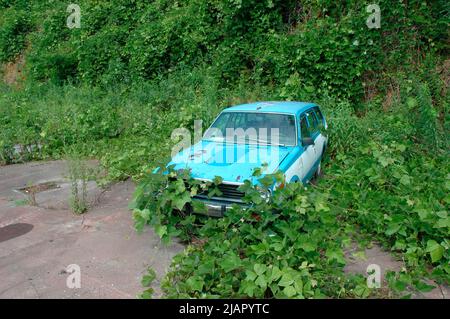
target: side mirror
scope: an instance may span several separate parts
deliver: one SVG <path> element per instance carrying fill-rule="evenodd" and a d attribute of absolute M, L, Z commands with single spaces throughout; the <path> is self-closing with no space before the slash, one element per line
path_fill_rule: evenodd
<path fill-rule="evenodd" d="M 306 147 L 306 146 L 313 145 L 315 144 L 313 138 L 309 137 L 305 137 L 300 141 L 302 141 L 302 145 Z"/>

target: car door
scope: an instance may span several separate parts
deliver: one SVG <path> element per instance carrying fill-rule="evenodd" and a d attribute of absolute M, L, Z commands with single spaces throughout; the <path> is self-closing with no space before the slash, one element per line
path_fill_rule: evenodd
<path fill-rule="evenodd" d="M 320 159 L 324 153 L 325 148 L 326 146 L 327 138 L 324 133 L 324 129 L 326 128 L 326 124 L 323 116 L 321 112 L 318 107 L 313 108 L 313 112 L 315 116 L 317 121 L 316 120 L 317 125 L 315 141 L 315 149 L 316 153 L 319 158 L 316 160 L 320 160 Z"/>
<path fill-rule="evenodd" d="M 310 177 L 311 173 L 310 173 L 313 168 L 316 158 L 316 153 L 314 145 L 307 145 L 305 146 L 301 144 L 302 138 L 307 137 L 313 137 L 311 133 L 312 133 L 307 118 L 307 113 L 305 113 L 300 116 L 300 145 L 303 149 L 301 156 L 301 165 L 299 166 L 299 170 L 298 175 L 302 182 L 306 182 Z"/>

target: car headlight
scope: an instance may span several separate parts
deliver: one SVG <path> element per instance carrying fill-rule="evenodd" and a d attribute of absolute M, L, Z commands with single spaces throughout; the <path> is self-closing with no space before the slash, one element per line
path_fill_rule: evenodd
<path fill-rule="evenodd" d="M 269 202 L 270 199 L 272 195 L 272 193 L 271 189 L 267 189 L 266 191 L 262 190 L 259 191 L 259 194 L 260 192 L 262 198 L 267 202 Z"/>

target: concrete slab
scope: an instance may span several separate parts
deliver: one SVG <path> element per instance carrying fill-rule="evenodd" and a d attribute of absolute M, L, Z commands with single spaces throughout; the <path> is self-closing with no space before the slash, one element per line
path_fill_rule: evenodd
<path fill-rule="evenodd" d="M 0 197 L 1 197 L 13 200 L 22 199 L 23 195 L 15 190 L 28 186 L 30 184 L 44 183 L 42 182 L 65 179 L 67 172 L 67 164 L 63 161 L 51 161 L 49 162 L 32 162 L 25 164 L 17 164 L 0 167 Z"/>
<path fill-rule="evenodd" d="M 389 252 L 382 250 L 382 248 L 375 244 L 371 248 L 365 249 L 362 252 L 355 248 L 347 251 L 346 254 L 347 263 L 344 269 L 345 272 L 350 273 L 355 273 L 364 275 L 367 275 L 367 267 L 372 264 L 380 265 L 381 276 L 382 282 L 385 278 L 386 272 L 391 271 L 399 271 L 403 268 L 403 263 L 399 261 L 394 259 Z"/>
<path fill-rule="evenodd" d="M 359 249 L 354 245 L 344 253 L 348 264 L 344 267 L 344 272 L 349 273 L 360 274 L 367 278 L 367 267 L 372 264 L 378 265 L 380 267 L 382 286 L 386 286 L 385 276 L 388 271 L 394 271 L 396 272 L 401 271 L 404 266 L 403 262 L 397 259 L 389 252 L 385 250 L 377 244 L 373 243 L 372 247 L 363 250 Z M 450 293 L 449 287 L 445 285 L 439 285 L 433 281 L 429 280 L 424 280 L 427 284 L 435 286 L 435 288 L 429 292 L 420 292 L 410 289 L 411 297 L 414 299 L 449 299 Z"/>
<path fill-rule="evenodd" d="M 0 298 L 135 298 L 143 289 L 139 283 L 148 266 L 155 268 L 157 275 L 156 284 L 164 276 L 173 256 L 185 247 L 181 244 L 176 242 L 169 246 L 163 245 L 156 234 L 149 227 L 141 236 L 135 232 L 130 212 L 127 207 L 135 186 L 129 181 L 117 184 L 98 194 L 94 207 L 84 215 L 73 215 L 63 203 L 67 203 L 67 188 L 59 188 L 38 195 L 38 207 L 17 204 L 17 199 L 21 196 L 13 190 L 25 186 L 31 181 L 35 183 L 51 180 L 64 180 L 65 164 L 59 161 L 44 163 L 33 163 L 0 167 L 0 228 L 20 223 L 33 225 L 32 230 L 0 242 Z M 80 265 L 81 277 L 81 288 L 69 289 L 65 283 L 69 275 L 65 270 L 70 263 Z M 155 297 L 161 297 L 160 288 L 155 284 Z M 91 191 L 99 189 L 91 184 Z M 52 207 L 46 205 L 53 203 Z"/>

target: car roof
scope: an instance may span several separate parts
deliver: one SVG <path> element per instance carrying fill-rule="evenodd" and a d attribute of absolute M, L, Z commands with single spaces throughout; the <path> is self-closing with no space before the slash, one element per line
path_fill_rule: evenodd
<path fill-rule="evenodd" d="M 313 103 L 307 102 L 281 101 L 264 101 L 258 102 L 236 105 L 225 109 L 223 112 L 232 112 L 236 111 L 249 112 L 274 113 L 282 113 L 298 115 L 308 109 L 317 105 Z"/>

